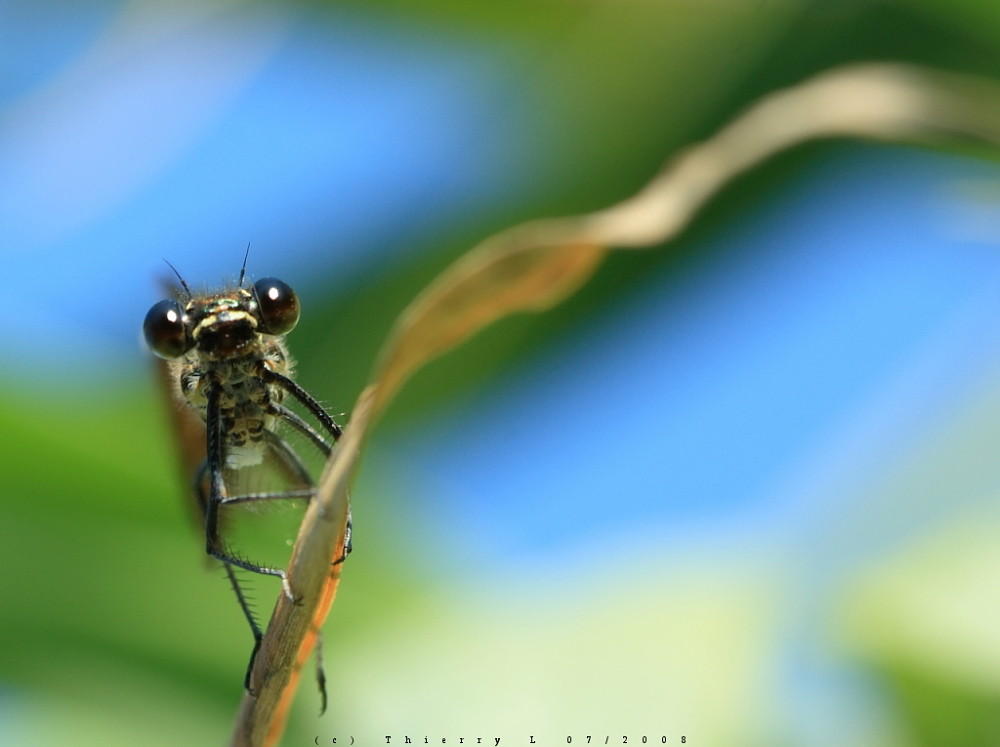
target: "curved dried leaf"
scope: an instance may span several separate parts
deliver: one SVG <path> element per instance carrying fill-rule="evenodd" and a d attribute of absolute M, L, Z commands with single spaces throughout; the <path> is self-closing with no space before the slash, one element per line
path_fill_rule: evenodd
<path fill-rule="evenodd" d="M 401 315 L 383 348 L 372 379 L 359 398 L 347 432 L 321 477 L 318 499 L 308 509 L 293 552 L 289 582 L 302 596 L 297 606 L 280 597 L 254 669 L 252 682 L 258 694 L 243 699 L 233 745 L 275 745 L 279 739 L 297 678 L 335 593 L 340 567 L 329 563 L 342 552 L 350 486 L 368 430 L 409 377 L 419 368 L 503 316 L 518 311 L 544 309 L 562 299 L 586 281 L 609 249 L 649 247 L 674 238 L 713 195 L 734 177 L 780 151 L 811 139 L 845 136 L 925 142 L 943 136 L 1000 143 L 1000 88 L 992 83 L 894 65 L 853 66 L 822 74 L 800 85 L 766 96 L 711 138 L 684 150 L 636 195 L 612 207 L 579 217 L 530 223 L 495 236 L 467 253 L 432 283 Z"/>
<path fill-rule="evenodd" d="M 545 231 L 539 226 L 529 226 L 525 229 L 501 235 L 461 258 L 420 295 L 402 314 L 384 350 L 373 384 L 375 395 L 374 407 L 377 415 L 412 374 L 430 360 L 449 350 L 497 319 L 517 311 L 545 309 L 571 293 L 591 275 L 605 251 L 603 247 L 582 243 L 569 243 L 545 242 Z"/>

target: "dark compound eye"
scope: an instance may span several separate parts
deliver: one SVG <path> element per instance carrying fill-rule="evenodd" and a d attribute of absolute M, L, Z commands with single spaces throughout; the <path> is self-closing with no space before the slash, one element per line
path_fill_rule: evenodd
<path fill-rule="evenodd" d="M 260 315 L 262 327 L 260 331 L 272 335 L 280 335 L 285 334 L 293 329 L 297 323 L 300 313 L 300 307 L 297 295 L 290 286 L 280 280 L 273 278 L 264 278 L 254 283 L 254 290 Z"/>
<path fill-rule="evenodd" d="M 156 355 L 165 358 L 177 358 L 189 350 L 194 345 L 184 322 L 184 310 L 178 301 L 172 300 L 163 300 L 154 305 L 147 314 L 143 324 L 143 331 L 147 344 Z"/>

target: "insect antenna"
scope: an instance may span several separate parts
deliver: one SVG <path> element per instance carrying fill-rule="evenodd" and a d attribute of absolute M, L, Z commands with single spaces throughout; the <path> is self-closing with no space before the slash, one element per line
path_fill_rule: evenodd
<path fill-rule="evenodd" d="M 164 258 L 163 260 L 174 273 L 177 277 L 181 285 L 187 296 L 187 300 L 190 300 L 193 296 L 188 285 L 178 271 L 169 261 Z"/>
<path fill-rule="evenodd" d="M 251 243 L 249 241 L 248 244 L 239 276 L 238 287 L 241 288 L 245 277 L 245 270 L 249 252 Z"/>

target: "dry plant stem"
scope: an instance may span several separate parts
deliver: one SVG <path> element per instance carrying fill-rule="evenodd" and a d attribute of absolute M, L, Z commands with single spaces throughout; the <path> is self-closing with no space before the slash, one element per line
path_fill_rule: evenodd
<path fill-rule="evenodd" d="M 297 605 L 280 596 L 250 678 L 256 694 L 243 698 L 232 743 L 239 747 L 278 744 L 300 669 L 307 657 L 335 593 L 340 567 L 330 563 L 342 554 L 349 488 L 367 432 L 397 391 L 416 370 L 497 319 L 514 312 L 546 309 L 577 289 L 593 273 L 608 249 L 650 247 L 674 238 L 708 200 L 736 176 L 778 152 L 810 139 L 851 136 L 889 140 L 925 140 L 945 136 L 1000 142 L 1000 90 L 994 84 L 894 65 L 854 66 L 825 73 L 795 87 L 766 96 L 708 140 L 684 150 L 634 196 L 610 208 L 574 218 L 531 222 L 494 236 L 469 252 L 444 272 L 403 312 L 382 350 L 375 374 L 358 401 L 344 437 L 323 471 L 316 498 L 305 515 L 290 563 L 289 580 L 300 599 Z M 336 679 L 336 662 L 329 665 Z"/>
<path fill-rule="evenodd" d="M 298 596 L 295 604 L 281 593 L 255 661 L 250 683 L 255 695 L 246 694 L 240 706 L 231 745 L 276 745 L 282 733 L 301 670 L 315 644 L 318 631 L 333 601 L 343 565 L 332 561 L 343 557 L 348 506 L 348 491 L 357 462 L 357 451 L 370 411 L 362 396 L 354 413 L 361 427 L 346 432 L 340 441 L 337 453 L 350 457 L 328 460 L 320 481 L 319 498 L 311 502 L 303 519 L 288 568 L 290 584 Z"/>

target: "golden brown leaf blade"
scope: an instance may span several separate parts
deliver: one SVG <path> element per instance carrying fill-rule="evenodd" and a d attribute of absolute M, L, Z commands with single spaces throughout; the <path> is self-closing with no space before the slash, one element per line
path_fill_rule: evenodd
<path fill-rule="evenodd" d="M 712 137 L 679 153 L 637 194 L 610 208 L 579 217 L 526 224 L 488 239 L 448 268 L 402 313 L 382 350 L 374 375 L 358 400 L 343 440 L 327 465 L 298 535 L 289 572 L 290 583 L 303 596 L 299 606 L 280 598 L 252 674 L 258 695 L 244 697 L 232 744 L 240 746 L 277 745 L 288 709 L 278 705 L 290 700 L 296 680 L 295 665 L 312 644 L 308 631 L 322 623 L 335 592 L 336 574 L 330 575 L 329 562 L 342 551 L 349 489 L 368 430 L 409 377 L 421 367 L 508 313 L 548 308 L 587 281 L 608 249 L 648 247 L 666 242 L 682 231 L 701 207 L 734 177 L 778 152 L 808 140 L 838 136 L 927 141 L 944 135 L 1000 143 L 1000 88 L 997 84 L 897 65 L 858 65 L 827 72 L 796 86 L 767 95 Z"/>
<path fill-rule="evenodd" d="M 411 375 L 430 360 L 449 350 L 494 321 L 513 312 L 548 308 L 573 292 L 592 274 L 605 252 L 604 248 L 588 244 L 538 244 L 534 235 L 523 238 L 519 234 L 481 245 L 454 264 L 429 286 L 404 312 L 386 346 L 373 385 L 376 391 L 375 418 Z"/>

